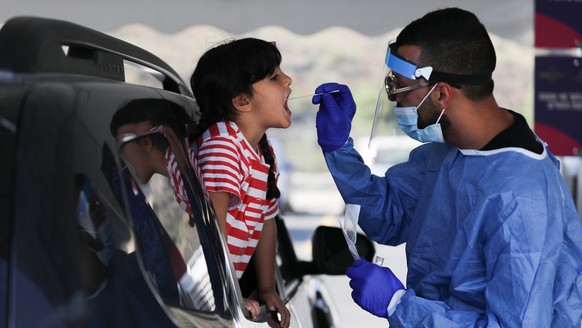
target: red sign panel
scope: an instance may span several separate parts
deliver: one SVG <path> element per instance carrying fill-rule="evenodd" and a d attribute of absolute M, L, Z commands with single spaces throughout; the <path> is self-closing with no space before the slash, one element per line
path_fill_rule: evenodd
<path fill-rule="evenodd" d="M 536 0 L 535 5 L 535 47 L 544 48 L 574 48 L 582 45 L 582 0 Z"/>

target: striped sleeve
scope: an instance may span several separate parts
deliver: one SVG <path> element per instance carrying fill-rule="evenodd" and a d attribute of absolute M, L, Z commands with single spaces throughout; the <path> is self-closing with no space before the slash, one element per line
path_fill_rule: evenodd
<path fill-rule="evenodd" d="M 266 212 L 265 213 L 265 220 L 269 220 L 274 218 L 279 214 L 278 199 L 274 198 L 276 199 L 272 199 L 268 205 L 268 208 Z"/>
<path fill-rule="evenodd" d="M 200 174 L 203 182 L 209 192 L 227 192 L 236 195 L 240 200 L 241 196 L 240 193 L 242 177 L 240 173 L 240 168 L 241 158 L 236 146 L 234 138 L 227 136 L 216 136 L 207 139 L 201 144 L 198 154 L 198 162 Z"/>

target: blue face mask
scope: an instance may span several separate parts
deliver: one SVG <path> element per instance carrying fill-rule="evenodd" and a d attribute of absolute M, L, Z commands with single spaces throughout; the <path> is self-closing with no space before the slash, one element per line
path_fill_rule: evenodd
<path fill-rule="evenodd" d="M 418 129 L 418 118 L 417 109 L 419 108 L 432 92 L 436 86 L 436 83 L 428 93 L 416 107 L 413 106 L 409 107 L 395 107 L 394 111 L 396 115 L 397 121 L 401 129 L 412 138 L 421 142 L 435 142 L 444 143 L 444 139 L 441 126 L 439 122 L 445 110 L 443 109 L 436 123 L 430 125 L 422 129 Z"/>

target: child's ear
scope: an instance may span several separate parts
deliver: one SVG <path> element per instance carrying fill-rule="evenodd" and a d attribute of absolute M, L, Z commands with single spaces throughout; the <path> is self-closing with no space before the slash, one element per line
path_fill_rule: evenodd
<path fill-rule="evenodd" d="M 235 109 L 239 111 L 244 111 L 242 112 L 250 111 L 251 106 L 250 96 L 244 93 L 242 93 L 232 98 L 232 104 Z"/>

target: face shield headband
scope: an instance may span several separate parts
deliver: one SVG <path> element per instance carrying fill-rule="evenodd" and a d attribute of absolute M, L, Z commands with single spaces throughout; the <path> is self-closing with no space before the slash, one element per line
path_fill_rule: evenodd
<path fill-rule="evenodd" d="M 419 68 L 414 64 L 402 58 L 396 54 L 397 43 L 394 42 L 389 45 L 385 61 L 388 68 L 394 72 L 410 80 L 416 80 L 420 78 L 423 78 L 430 84 L 441 82 L 445 82 L 456 88 L 460 88 L 463 85 L 479 85 L 487 83 L 492 80 L 490 73 L 486 74 L 466 75 L 447 73 L 436 71 L 430 66 Z"/>

